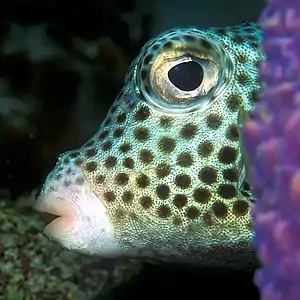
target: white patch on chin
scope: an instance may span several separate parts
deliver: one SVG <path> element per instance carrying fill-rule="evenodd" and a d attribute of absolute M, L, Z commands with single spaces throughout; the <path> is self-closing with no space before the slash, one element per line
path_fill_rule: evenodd
<path fill-rule="evenodd" d="M 79 167 L 72 165 L 70 174 L 64 176 L 64 180 L 57 182 L 53 179 L 48 178 L 46 182 L 43 190 L 37 201 L 36 208 L 38 211 L 52 213 L 60 216 L 45 227 L 45 234 L 50 238 L 58 242 L 64 247 L 70 250 L 80 251 L 79 252 L 107 257 L 112 257 L 123 256 L 115 235 L 114 228 L 103 201 L 92 192 L 86 179 L 82 171 Z M 78 185 L 75 179 L 79 177 L 83 177 L 85 181 Z M 56 191 L 47 189 L 47 185 L 54 186 Z M 66 180 L 70 181 L 70 185 L 62 184 Z"/>

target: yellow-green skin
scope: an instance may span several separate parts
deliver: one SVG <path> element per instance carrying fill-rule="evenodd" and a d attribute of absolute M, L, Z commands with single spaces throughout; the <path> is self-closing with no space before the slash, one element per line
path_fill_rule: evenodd
<path fill-rule="evenodd" d="M 103 203 L 113 227 L 114 237 L 122 255 L 140 259 L 210 265 L 223 264 L 243 268 L 253 263 L 254 255 L 251 245 L 253 234 L 251 223 L 251 208 L 253 200 L 250 194 L 243 190 L 245 175 L 241 146 L 238 134 L 238 116 L 240 109 L 252 111 L 256 94 L 260 87 L 257 66 L 264 57 L 259 48 L 261 33 L 254 23 L 234 27 L 202 29 L 190 28 L 170 30 L 149 41 L 132 64 L 126 76 L 124 86 L 98 131 L 86 144 L 79 148 L 61 155 L 55 168 L 50 174 L 43 188 L 42 196 L 58 190 L 57 186 L 87 185 L 92 193 Z M 168 70 L 178 62 L 196 60 L 204 70 L 203 82 L 197 91 L 187 92 L 180 91 L 168 79 Z M 82 238 L 78 241 L 70 234 L 60 241 L 66 248 L 97 254 L 97 250 Z M 101 228 L 91 225 L 88 230 L 96 240 Z M 77 212 L 84 220 L 84 200 Z M 71 173 L 74 168 L 80 172 Z"/>

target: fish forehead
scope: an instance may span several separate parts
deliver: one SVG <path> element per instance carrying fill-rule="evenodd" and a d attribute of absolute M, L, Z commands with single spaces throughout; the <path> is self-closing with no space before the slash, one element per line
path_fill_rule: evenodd
<path fill-rule="evenodd" d="M 253 235 L 250 215 L 251 199 L 243 194 L 240 188 L 243 177 L 243 163 L 238 136 L 237 121 L 238 112 L 241 105 L 247 110 L 253 109 L 255 94 L 259 88 L 257 64 L 263 57 L 258 48 L 261 38 L 260 33 L 254 23 L 222 29 L 216 28 L 205 29 L 189 28 L 171 30 L 158 36 L 147 43 L 130 67 L 125 78 L 124 86 L 97 132 L 85 145 L 61 156 L 52 175 L 59 179 L 68 173 L 68 165 L 72 163 L 81 167 L 92 189 L 104 202 L 115 228 L 117 237 L 124 251 L 132 256 L 149 257 L 153 256 L 173 258 L 177 260 L 202 260 L 206 257 L 199 249 L 206 253 L 213 247 L 227 248 L 232 247 L 233 251 L 248 247 Z M 153 67 L 159 57 L 161 63 L 187 55 L 195 55 L 202 61 L 212 61 L 217 67 L 219 77 L 210 92 L 191 97 L 192 101 L 186 101 L 185 95 L 180 92 L 181 101 L 173 101 L 172 90 L 168 91 L 161 80 L 157 83 L 151 79 Z M 157 84 L 159 92 L 153 87 Z M 162 78 L 163 72 L 158 74 Z"/>

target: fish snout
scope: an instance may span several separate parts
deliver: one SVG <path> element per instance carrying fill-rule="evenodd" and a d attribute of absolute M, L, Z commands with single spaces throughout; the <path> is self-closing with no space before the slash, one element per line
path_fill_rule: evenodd
<path fill-rule="evenodd" d="M 59 243 L 64 247 L 68 249 L 86 253 L 109 257 L 119 256 L 122 254 L 116 237 L 114 227 L 103 200 L 93 192 L 81 168 L 71 163 L 70 163 L 65 171 L 58 164 L 48 176 L 35 205 L 35 209 L 45 217 L 47 217 L 48 224 L 44 228 L 45 235 Z"/>

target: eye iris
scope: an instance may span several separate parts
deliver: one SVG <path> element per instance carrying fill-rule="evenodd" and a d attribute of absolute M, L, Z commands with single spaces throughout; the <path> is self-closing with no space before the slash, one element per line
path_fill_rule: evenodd
<path fill-rule="evenodd" d="M 203 71 L 202 66 L 198 63 L 194 61 L 187 61 L 189 62 L 184 62 L 179 64 L 175 66 L 169 70 L 168 75 L 169 79 L 172 83 L 174 85 L 181 90 L 186 91 L 191 91 L 199 87 L 202 82 L 203 78 Z"/>

